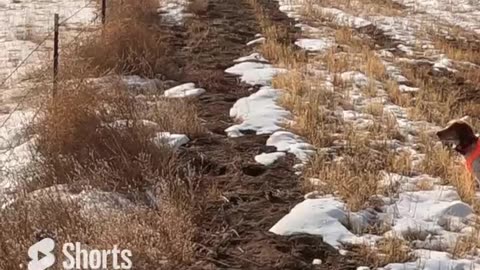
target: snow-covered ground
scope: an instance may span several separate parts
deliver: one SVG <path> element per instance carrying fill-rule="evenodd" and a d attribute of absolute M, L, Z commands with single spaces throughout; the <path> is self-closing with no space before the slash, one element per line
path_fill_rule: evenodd
<path fill-rule="evenodd" d="M 0 0 L 0 109 L 0 159 L 0 194 L 13 190 L 16 186 L 16 173 L 24 167 L 31 159 L 31 148 L 34 142 L 34 138 L 25 138 L 23 134 L 26 126 L 30 124 L 36 112 L 25 104 L 22 97 L 31 91 L 33 84 L 23 80 L 27 72 L 39 67 L 51 59 L 53 42 L 53 22 L 54 14 L 58 12 L 61 25 L 60 32 L 61 42 L 69 42 L 82 28 L 91 26 L 96 16 L 96 8 L 94 2 L 85 0 L 58 0 L 44 1 L 26 0 L 20 1 Z"/>
<path fill-rule="evenodd" d="M 0 83 L 33 51 L 36 50 L 11 78 L 7 83 L 7 86 L 12 87 L 16 84 L 18 79 L 28 71 L 51 58 L 51 52 L 53 40 L 53 30 L 54 14 L 59 13 L 60 22 L 64 22 L 60 30 L 62 40 L 67 40 L 66 37 L 75 35 L 81 29 L 86 26 L 91 24 L 96 17 L 96 9 L 94 1 L 84 0 L 52 0 L 46 1 L 24 0 L 20 1 L 4 0 L 0 0 Z"/>
<path fill-rule="evenodd" d="M 480 269 L 480 257 L 476 251 L 463 258 L 455 258 L 451 253 L 462 238 L 469 237 L 476 232 L 475 221 L 477 217 L 471 205 L 462 202 L 454 186 L 444 185 L 442 179 L 423 174 L 413 176 L 401 175 L 384 171 L 382 184 L 386 187 L 396 187 L 397 193 L 387 197 L 378 195 L 384 202 L 381 211 L 369 209 L 354 213 L 348 211 L 344 202 L 333 194 L 322 196 L 308 193 L 303 201 L 269 230 L 275 233 L 285 235 L 297 233 L 321 234 L 326 242 L 339 249 L 345 244 L 363 244 L 374 248 L 378 240 L 390 237 L 405 239 L 413 232 L 423 236 L 409 243 L 415 258 L 409 263 L 391 263 L 383 268 L 388 269 Z M 413 59 L 417 55 L 429 56 L 436 69 L 450 69 L 452 60 L 432 49 L 431 43 L 427 37 L 419 39 L 426 23 L 447 26 L 455 25 L 477 33 L 480 29 L 480 1 L 446 1 L 398 0 L 408 8 L 407 15 L 395 17 L 379 15 L 359 17 L 342 10 L 317 6 L 323 14 L 328 14 L 337 25 L 355 28 L 375 25 L 400 44 L 397 48 Z M 316 152 L 313 147 L 296 135 L 284 129 L 282 124 L 292 122 L 292 115 L 275 103 L 285 90 L 271 88 L 272 76 L 285 71 L 269 64 L 257 53 L 255 57 L 247 56 L 236 60 L 236 64 L 225 71 L 240 76 L 242 81 L 252 84 L 263 85 L 258 92 L 239 100 L 229 112 L 240 123 L 225 130 L 232 136 L 241 136 L 243 129 L 253 130 L 260 134 L 272 134 L 267 144 L 277 146 L 277 152 L 257 155 L 254 160 L 268 166 L 287 152 L 294 153 L 303 163 Z M 432 123 L 410 120 L 407 109 L 392 103 L 381 82 L 375 81 L 377 88 L 375 97 L 368 97 L 362 90 L 362 86 L 368 85 L 372 79 L 358 71 L 348 71 L 338 75 L 351 86 L 348 97 L 354 109 L 337 112 L 345 122 L 353 123 L 356 128 L 364 129 L 373 123 L 374 116 L 364 112 L 372 104 L 382 104 L 384 113 L 395 118 L 397 128 L 406 138 L 405 142 L 396 141 L 391 143 L 392 151 L 409 153 L 414 164 L 418 165 L 424 157 L 423 153 L 417 151 L 420 131 L 430 133 L 440 129 Z M 280 0 L 280 9 L 296 20 L 304 32 L 304 36 L 296 42 L 297 46 L 314 53 L 320 53 L 335 45 L 333 35 L 329 35 L 329 30 L 304 24 L 300 15 L 303 1 Z M 394 62 L 392 52 L 378 49 L 377 54 L 382 60 L 390 79 L 397 82 L 401 92 L 415 92 L 420 89 L 408 86 L 408 82 Z M 388 231 L 380 235 L 358 233 L 371 226 L 372 219 L 391 226 Z M 325 80 L 326 85 L 333 83 L 333 76 L 321 64 L 310 63 L 309 68 Z M 417 187 L 419 182 L 428 183 L 431 189 L 420 191 Z"/>
<path fill-rule="evenodd" d="M 25 138 L 25 128 L 30 125 L 38 114 L 38 108 L 30 108 L 22 98 L 27 95 L 33 95 L 35 84 L 26 79 L 24 75 L 52 60 L 53 38 L 53 20 L 55 12 L 59 14 L 60 25 L 60 58 L 63 45 L 71 42 L 86 29 L 98 26 L 98 8 L 95 1 L 87 0 L 47 0 L 43 1 L 29 0 L 14 1 L 10 0 L 0 0 L 0 208 L 4 207 L 13 197 L 19 182 L 18 174 L 32 161 L 33 148 L 35 143 L 35 138 Z M 158 91 L 156 81 L 133 76 L 123 76 L 119 78 L 128 88 L 140 93 Z M 194 97 L 203 94 L 206 90 L 196 87 L 192 82 L 165 90 L 164 97 L 171 98 Z M 167 132 L 158 132 L 151 140 L 156 143 L 166 144 L 175 149 L 188 142 L 189 138 L 183 134 L 174 134 Z M 185 1 L 162 1 L 163 7 L 158 11 L 167 13 L 167 17 L 177 22 L 181 21 L 184 17 Z M 89 82 L 100 85 L 112 82 L 110 76 L 102 78 L 92 78 Z M 126 124 L 126 120 L 120 120 L 109 124 L 119 128 Z M 143 124 L 155 127 L 156 123 L 144 120 Z M 138 94 L 140 100 L 142 95 Z M 82 195 L 91 194 L 87 192 Z"/>

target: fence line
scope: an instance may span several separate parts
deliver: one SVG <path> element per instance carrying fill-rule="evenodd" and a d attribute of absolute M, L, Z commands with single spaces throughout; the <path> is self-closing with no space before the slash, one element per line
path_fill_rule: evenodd
<path fill-rule="evenodd" d="M 52 31 L 49 31 L 45 37 L 41 41 L 13 70 L 13 71 L 9 73 L 6 77 L 0 84 L 0 88 L 4 86 L 9 79 L 23 66 L 24 66 L 30 57 L 37 51 L 38 51 L 45 42 L 50 39 L 52 35 Z M 21 106 L 25 101 L 29 95 L 33 92 L 33 88 L 30 88 L 25 94 L 21 96 L 20 101 L 18 101 L 16 105 L 0 125 L 0 129 L 4 127 L 11 118 L 14 113 L 19 110 Z M 90 0 L 88 3 L 77 10 L 71 15 L 60 22 L 58 22 L 58 26 L 64 26 L 64 24 L 77 15 L 84 9 L 88 7 L 95 0 Z M 43 102 L 34 115 L 29 124 L 32 124 L 39 112 L 43 105 Z M 72 42 L 79 38 L 80 34 L 84 32 L 83 30 L 76 36 Z M 5 164 L 10 158 L 11 154 L 5 160 Z M 97 15 L 94 19 L 94 22 L 98 17 Z M 4 163 L 0 170 L 4 168 Z"/>
<path fill-rule="evenodd" d="M 58 70 L 58 56 L 59 50 L 58 31 L 60 26 L 65 26 L 66 21 L 67 22 L 78 14 L 96 0 L 90 0 L 87 4 L 78 9 L 71 15 L 60 22 L 59 22 L 57 13 L 55 16 L 55 24 L 53 32 L 50 30 L 45 37 L 38 44 L 6 77 L 0 84 L 0 88 L 4 86 L 7 81 L 23 66 L 24 66 L 30 57 L 44 45 L 46 41 L 50 39 L 53 33 L 55 34 L 54 45 L 54 84 L 53 93 L 55 93 L 55 87 Z M 29 88 L 20 100 L 0 125 L 1 130 L 11 118 L 14 113 L 18 111 L 29 95 L 33 92 L 33 88 Z M 0 167 L 0 171 L 4 171 L 3 170 L 12 157 L 14 151 L 12 145 L 9 148 L 9 154 Z M 33 124 L 46 102 L 44 101 L 39 106 L 30 120 L 28 124 L 29 125 Z M 106 0 L 102 0 L 101 14 L 102 18 L 102 24 L 105 24 L 106 18 Z M 67 45 L 68 46 L 77 40 L 88 28 L 82 28 L 79 32 Z M 91 22 L 93 25 L 98 18 L 98 14 Z"/>
<path fill-rule="evenodd" d="M 0 84 L 0 88 L 4 86 L 9 79 L 23 66 L 24 66 L 30 57 L 37 51 L 38 51 L 45 42 L 50 39 L 54 31 L 50 30 L 47 34 L 30 53 L 14 68 L 12 72 L 10 72 Z M 91 4 L 95 1 L 94 0 L 90 0 L 89 2 L 77 10 L 72 14 L 68 17 L 59 22 L 59 26 L 65 26 L 64 24 L 77 15 Z M 98 16 L 94 19 L 97 20 Z"/>

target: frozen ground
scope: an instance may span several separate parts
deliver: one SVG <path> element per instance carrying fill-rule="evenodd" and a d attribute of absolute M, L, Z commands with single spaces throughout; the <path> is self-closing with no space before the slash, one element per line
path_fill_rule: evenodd
<path fill-rule="evenodd" d="M 480 269 L 480 255 L 470 255 L 464 258 L 455 258 L 451 253 L 462 237 L 469 237 L 476 230 L 473 222 L 477 217 L 471 206 L 462 201 L 454 187 L 442 184 L 443 180 L 423 174 L 413 176 L 399 175 L 384 171 L 384 187 L 398 187 L 396 193 L 388 197 L 380 196 L 384 203 L 380 212 L 370 209 L 355 213 L 348 212 L 343 202 L 332 194 L 325 196 L 307 194 L 305 201 L 299 204 L 287 215 L 271 228 L 271 232 L 286 235 L 297 233 L 319 234 L 331 245 L 341 249 L 344 243 L 363 244 L 374 247 L 379 239 L 390 237 L 406 239 L 412 231 L 425 236 L 410 243 L 415 258 L 412 262 L 388 264 L 384 269 Z M 432 49 L 431 41 L 422 35 L 426 23 L 447 28 L 456 25 L 473 32 L 480 32 L 480 1 L 461 1 L 457 2 L 437 0 L 423 1 L 397 1 L 407 6 L 407 15 L 394 17 L 381 15 L 369 16 L 356 16 L 345 10 L 316 6 L 324 14 L 328 14 L 336 25 L 357 28 L 375 25 L 398 43 L 397 49 L 403 51 L 411 59 L 399 59 L 403 61 L 415 61 L 418 56 L 428 56 L 435 69 L 445 69 L 451 71 L 452 60 Z M 291 115 L 275 103 L 283 90 L 270 88 L 271 77 L 284 70 L 275 69 L 260 56 L 255 55 L 263 60 L 259 63 L 248 56 L 237 60 L 235 65 L 225 71 L 238 75 L 247 83 L 264 85 L 258 92 L 238 101 L 231 110 L 231 116 L 238 120 L 239 124 L 226 129 L 230 136 L 241 136 L 243 129 L 253 130 L 260 134 L 272 134 L 267 144 L 277 146 L 278 152 L 258 155 L 254 159 L 261 164 L 270 165 L 287 152 L 293 152 L 303 163 L 315 152 L 312 146 L 291 132 L 283 130 L 281 123 L 291 122 Z M 361 72 L 350 71 L 338 75 L 351 86 L 349 97 L 353 109 L 336 112 L 345 122 L 350 122 L 360 129 L 367 129 L 373 122 L 374 117 L 365 112 L 366 107 L 374 103 L 382 105 L 384 113 L 393 116 L 399 130 L 406 138 L 405 142 L 391 141 L 392 151 L 410 153 L 414 165 L 418 165 L 425 155 L 417 151 L 420 130 L 430 133 L 440 128 L 431 123 L 409 119 L 407 109 L 392 103 L 380 82 L 374 82 L 377 87 L 376 98 L 367 97 L 361 90 L 371 79 Z M 300 15 L 303 1 L 280 0 L 280 9 L 297 20 L 305 35 L 295 43 L 300 47 L 314 53 L 320 53 L 335 45 L 330 30 L 320 27 L 316 28 L 303 23 Z M 393 55 L 387 50 L 377 50 L 378 54 L 383 61 L 390 79 L 397 81 L 401 92 L 417 92 L 418 88 L 408 86 L 408 82 L 392 59 Z M 392 226 L 389 231 L 381 235 L 364 234 L 360 232 L 372 225 L 373 219 Z M 326 85 L 330 85 L 335 74 L 330 74 L 320 65 L 313 63 L 310 68 L 323 75 Z M 418 190 L 419 182 L 432 186 L 430 190 Z M 322 183 L 320 178 L 316 183 Z"/>

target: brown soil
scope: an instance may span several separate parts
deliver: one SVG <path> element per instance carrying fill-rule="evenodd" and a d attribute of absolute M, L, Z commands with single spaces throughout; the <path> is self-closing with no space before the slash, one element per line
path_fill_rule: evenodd
<path fill-rule="evenodd" d="M 340 256 L 337 251 L 323 242 L 321 237 L 312 235 L 280 236 L 269 233 L 268 230 L 296 204 L 304 200 L 298 177 L 292 169 L 294 157 L 288 156 L 268 168 L 255 163 L 254 156 L 262 152 L 273 151 L 264 145 L 268 136 L 249 134 L 239 138 L 228 138 L 224 132 L 225 128 L 234 124 L 228 113 L 236 100 L 249 94 L 248 90 L 249 86 L 239 83 L 237 78 L 224 73 L 225 69 L 232 65 L 234 59 L 252 52 L 244 45 L 261 30 L 255 19 L 254 12 L 246 1 L 232 0 L 210 0 L 207 11 L 189 19 L 185 26 L 178 29 L 177 35 L 183 38 L 183 50 L 179 52 L 179 68 L 182 72 L 180 81 L 193 81 L 208 91 L 198 99 L 198 106 L 210 134 L 193 140 L 182 150 L 185 157 L 207 160 L 209 169 L 207 179 L 220 195 L 209 200 L 196 221 L 201 230 L 197 240 L 198 248 L 195 262 L 190 269 L 315 269 L 312 262 L 316 258 L 324 261 L 317 269 L 354 269 L 355 265 L 345 257 Z M 291 29 L 293 24 L 279 10 L 276 2 L 264 0 L 265 11 L 270 12 L 275 22 Z"/>

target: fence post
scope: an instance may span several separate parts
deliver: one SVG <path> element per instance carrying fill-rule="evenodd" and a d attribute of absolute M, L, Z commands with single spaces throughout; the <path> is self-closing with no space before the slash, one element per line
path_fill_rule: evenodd
<path fill-rule="evenodd" d="M 106 21 L 106 0 L 102 0 L 101 14 L 102 18 L 102 24 L 104 25 Z"/>
<path fill-rule="evenodd" d="M 52 90 L 53 97 L 55 97 L 57 89 L 58 70 L 59 60 L 59 14 L 55 13 L 54 16 L 54 47 L 53 62 L 54 60 L 53 67 L 53 92 Z"/>

